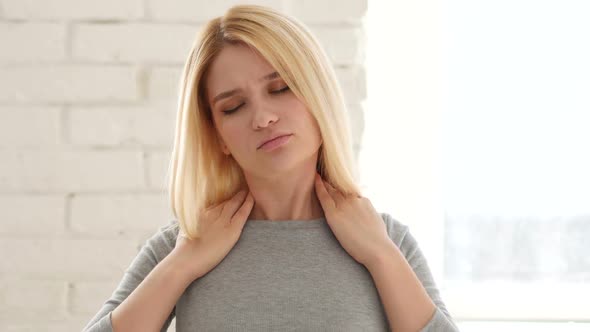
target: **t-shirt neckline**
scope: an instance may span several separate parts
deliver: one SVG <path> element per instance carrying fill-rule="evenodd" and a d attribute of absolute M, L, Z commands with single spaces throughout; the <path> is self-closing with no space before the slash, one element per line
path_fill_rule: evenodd
<path fill-rule="evenodd" d="M 327 223 L 325 217 L 312 219 L 306 220 L 270 220 L 252 219 L 248 219 L 245 226 L 258 228 L 261 227 L 267 227 L 290 228 L 307 228 L 320 227 Z"/>

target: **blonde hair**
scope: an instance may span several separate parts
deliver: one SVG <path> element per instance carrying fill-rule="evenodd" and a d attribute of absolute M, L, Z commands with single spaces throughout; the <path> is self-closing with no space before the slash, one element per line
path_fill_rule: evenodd
<path fill-rule="evenodd" d="M 358 173 L 353 154 L 348 114 L 342 93 L 330 61 L 316 39 L 303 24 L 293 18 L 266 7 L 251 5 L 238 5 L 230 8 L 223 16 L 212 19 L 204 26 L 192 47 L 181 76 L 174 144 L 168 171 L 169 198 L 173 213 L 178 221 L 178 226 L 187 237 L 193 239 L 200 237 L 198 217 L 204 209 L 228 199 L 239 190 L 247 187 L 242 169 L 234 159 L 223 154 L 205 95 L 204 77 L 210 65 L 226 43 L 243 43 L 258 51 L 279 74 L 292 91 L 304 104 L 317 121 L 323 142 L 318 157 L 317 170 L 324 179 L 345 193 L 360 195 L 358 183 Z"/>

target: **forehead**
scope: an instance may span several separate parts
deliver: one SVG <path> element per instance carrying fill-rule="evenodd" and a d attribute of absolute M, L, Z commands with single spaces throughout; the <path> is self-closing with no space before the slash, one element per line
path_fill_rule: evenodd
<path fill-rule="evenodd" d="M 254 49 L 241 44 L 226 44 L 210 65 L 205 83 L 210 96 L 223 91 L 236 88 L 243 84 L 248 83 L 248 81 L 254 82 L 261 77 L 273 71 L 273 67 Z"/>

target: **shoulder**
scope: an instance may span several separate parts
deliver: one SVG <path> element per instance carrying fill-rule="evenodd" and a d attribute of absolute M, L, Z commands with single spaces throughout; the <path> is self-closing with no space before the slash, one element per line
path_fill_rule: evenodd
<path fill-rule="evenodd" d="M 179 224 L 177 220 L 171 220 L 158 228 L 146 241 L 142 249 L 152 256 L 155 261 L 158 262 L 164 259 L 174 248 L 176 244 L 176 239 L 179 232 Z"/>
<path fill-rule="evenodd" d="M 388 234 L 393 241 L 397 244 L 401 243 L 406 234 L 409 232 L 409 226 L 394 218 L 390 213 L 384 212 L 379 212 L 386 226 Z"/>
<path fill-rule="evenodd" d="M 397 245 L 404 254 L 408 254 L 413 251 L 418 247 L 416 240 L 410 231 L 410 227 L 404 223 L 400 221 L 395 218 L 390 214 L 386 212 L 381 212 L 380 214 L 386 226 L 387 232 L 392 241 Z"/>

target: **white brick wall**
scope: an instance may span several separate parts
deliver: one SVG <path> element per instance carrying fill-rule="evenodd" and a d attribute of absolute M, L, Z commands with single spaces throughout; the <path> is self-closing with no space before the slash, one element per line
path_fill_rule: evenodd
<path fill-rule="evenodd" d="M 9 66 L 10 62 L 0 67 L 0 102 L 6 105 L 15 104 L 49 104 L 54 105 L 75 104 L 87 102 L 105 103 L 110 102 L 140 102 L 139 90 L 140 84 L 139 69 L 131 65 L 102 64 L 46 63 L 16 64 Z"/>
<path fill-rule="evenodd" d="M 165 180 L 175 123 L 177 86 L 183 64 L 198 29 L 205 20 L 220 14 L 229 6 L 244 1 L 166 0 L 0 0 L 0 221 L 0 327 L 1 331 L 79 331 L 98 310 L 116 287 L 123 273 L 147 238 L 172 218 L 167 201 Z M 361 20 L 367 8 L 367 0 L 338 1 L 334 0 L 259 0 L 251 2 L 272 7 L 294 15 L 310 26 L 333 61 L 349 105 L 355 145 L 358 150 L 363 128 L 361 103 L 366 97 L 364 61 L 364 32 Z"/>

